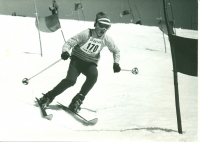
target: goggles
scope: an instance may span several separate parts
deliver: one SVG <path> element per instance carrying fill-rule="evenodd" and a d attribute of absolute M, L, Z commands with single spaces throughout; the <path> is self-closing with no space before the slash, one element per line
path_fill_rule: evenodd
<path fill-rule="evenodd" d="M 108 30 L 111 26 L 112 25 L 103 24 L 98 22 L 97 25 L 97 27 L 101 30 Z"/>

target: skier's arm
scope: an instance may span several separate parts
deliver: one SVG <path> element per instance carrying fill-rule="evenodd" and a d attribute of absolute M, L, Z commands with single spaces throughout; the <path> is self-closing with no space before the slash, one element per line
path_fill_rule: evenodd
<path fill-rule="evenodd" d="M 114 63 L 119 63 L 120 59 L 120 51 L 116 45 L 115 44 L 113 40 L 111 39 L 113 38 L 107 37 L 106 44 L 106 45 L 110 51 L 111 53 L 112 51 L 113 55 Z"/>
<path fill-rule="evenodd" d="M 64 43 L 62 50 L 62 52 L 67 52 L 65 51 L 69 52 L 71 49 L 72 48 L 76 46 L 78 44 L 82 42 L 87 35 L 86 31 L 82 31 L 82 32 L 69 39 L 69 40 Z"/>
<path fill-rule="evenodd" d="M 77 40 L 76 36 L 69 39 L 69 40 L 64 43 L 62 50 L 62 52 L 67 52 L 65 51 L 69 52 L 71 49 L 72 48 L 78 44 L 78 40 Z"/>

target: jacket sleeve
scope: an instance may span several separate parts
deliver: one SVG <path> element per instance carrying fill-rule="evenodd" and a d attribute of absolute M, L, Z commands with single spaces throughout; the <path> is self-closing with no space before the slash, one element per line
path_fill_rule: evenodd
<path fill-rule="evenodd" d="M 112 38 L 108 36 L 106 38 L 106 45 L 110 51 L 112 53 L 113 53 L 114 64 L 115 63 L 119 63 L 120 59 L 120 50 L 119 49 L 115 44 Z"/>
<path fill-rule="evenodd" d="M 85 31 L 83 31 L 71 38 L 67 41 L 65 42 L 63 46 L 62 51 L 63 52 L 67 51 L 68 53 L 71 49 L 71 48 L 75 47 L 75 46 L 83 41 L 85 41 L 83 40 L 87 37 L 88 33 L 86 29 Z"/>

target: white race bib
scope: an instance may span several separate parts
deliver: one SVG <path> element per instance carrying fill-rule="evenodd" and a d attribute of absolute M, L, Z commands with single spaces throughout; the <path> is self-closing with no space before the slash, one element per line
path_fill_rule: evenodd
<path fill-rule="evenodd" d="M 100 52 L 101 48 L 101 46 L 102 40 L 100 39 L 90 37 L 88 41 L 81 47 L 80 48 L 82 51 L 88 54 L 98 54 Z"/>

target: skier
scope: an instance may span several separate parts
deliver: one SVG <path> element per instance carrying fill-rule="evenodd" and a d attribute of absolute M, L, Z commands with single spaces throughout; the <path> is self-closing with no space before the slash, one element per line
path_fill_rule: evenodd
<path fill-rule="evenodd" d="M 111 27 L 110 19 L 109 19 L 108 15 L 102 12 L 96 14 L 96 19 L 94 25 L 95 29 L 87 29 L 83 31 L 71 38 L 63 45 L 61 57 L 63 60 L 67 60 L 70 57 L 71 60 L 69 66 L 66 78 L 65 78 L 56 86 L 50 91 L 49 91 L 40 98 L 40 101 L 43 107 L 47 107 L 54 99 L 58 95 L 60 94 L 68 88 L 74 85 L 80 73 L 84 74 L 86 77 L 86 79 L 80 90 L 77 94 L 72 100 L 69 106 L 69 109 L 76 113 L 80 110 L 80 106 L 88 93 L 92 88 L 97 81 L 98 73 L 97 67 L 100 56 L 100 52 L 106 45 L 113 54 L 114 61 L 113 66 L 114 73 L 120 72 L 121 69 L 119 64 L 120 56 L 120 51 L 113 41 L 111 37 L 106 34 L 107 30 Z M 69 52 L 71 48 L 73 48 L 70 56 Z"/>
<path fill-rule="evenodd" d="M 52 7 L 49 7 L 49 9 L 52 13 L 52 16 L 54 14 L 58 14 L 58 5 L 57 5 L 55 0 L 53 0 Z"/>

